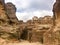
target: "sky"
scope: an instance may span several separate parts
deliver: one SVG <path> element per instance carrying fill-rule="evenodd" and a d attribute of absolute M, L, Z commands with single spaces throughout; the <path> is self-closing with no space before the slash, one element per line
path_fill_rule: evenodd
<path fill-rule="evenodd" d="M 53 5 L 55 1 L 56 0 L 5 0 L 6 4 L 8 2 L 12 2 L 16 7 L 17 8 L 16 15 L 19 20 L 28 21 L 26 20 L 32 19 L 33 16 L 42 17 L 46 15 L 48 15 L 52 16 L 53 15 L 52 8 L 53 10 Z"/>

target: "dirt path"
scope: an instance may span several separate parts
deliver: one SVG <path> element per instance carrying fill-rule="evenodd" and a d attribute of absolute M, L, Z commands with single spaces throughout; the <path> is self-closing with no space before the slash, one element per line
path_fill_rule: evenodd
<path fill-rule="evenodd" d="M 5 40 L 1 39 L 0 40 L 0 45 L 42 45 L 42 44 L 38 42 L 34 43 L 30 43 L 27 41 L 15 42 L 6 42 Z"/>
<path fill-rule="evenodd" d="M 34 43 L 29 43 L 28 41 L 24 41 L 24 42 L 12 43 L 7 43 L 3 42 L 5 43 L 0 43 L 0 45 L 43 45 L 38 42 Z"/>
<path fill-rule="evenodd" d="M 26 42 L 23 42 L 19 43 L 10 43 L 6 45 L 41 45 L 43 44 L 37 43 L 30 43 Z"/>

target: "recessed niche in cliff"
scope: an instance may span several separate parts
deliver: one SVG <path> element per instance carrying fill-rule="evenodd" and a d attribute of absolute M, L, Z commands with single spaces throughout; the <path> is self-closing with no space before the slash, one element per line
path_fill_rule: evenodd
<path fill-rule="evenodd" d="M 26 40 L 28 37 L 28 31 L 27 30 L 23 30 L 23 33 L 21 35 L 21 39 Z"/>

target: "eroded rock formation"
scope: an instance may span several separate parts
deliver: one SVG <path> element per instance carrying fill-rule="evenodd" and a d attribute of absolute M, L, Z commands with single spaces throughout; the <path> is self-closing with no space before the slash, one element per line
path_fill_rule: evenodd
<path fill-rule="evenodd" d="M 18 20 L 16 16 L 16 9 L 15 5 L 10 2 L 9 2 L 5 4 L 7 14 L 11 22 L 16 23 L 18 23 Z"/>
<path fill-rule="evenodd" d="M 13 38 L 13 39 L 17 39 L 20 40 L 20 39 L 29 40 L 30 42 L 38 42 L 38 41 L 40 42 L 43 43 L 43 41 L 46 41 L 44 43 L 49 43 L 45 45 L 54 45 L 55 42 L 54 41 L 55 41 L 55 37 L 58 38 L 59 35 L 58 33 L 59 33 L 59 30 L 58 31 L 56 29 L 57 29 L 57 27 L 59 28 L 60 27 L 59 24 L 60 24 L 59 20 L 60 21 L 60 19 L 59 19 L 60 17 L 59 17 L 60 13 L 59 13 L 60 11 L 59 11 L 59 5 L 60 3 L 59 3 L 59 0 L 57 0 L 57 2 L 54 4 L 53 12 L 54 12 L 54 18 L 55 18 L 55 22 L 54 23 L 56 22 L 56 26 L 54 26 L 54 27 L 56 27 L 55 29 L 53 28 L 53 18 L 50 16 L 41 17 L 39 18 L 35 16 L 32 18 L 32 20 L 29 20 L 27 22 L 23 22 L 23 20 L 20 20 L 19 22 L 16 16 L 16 8 L 15 5 L 9 2 L 9 3 L 7 3 L 5 4 L 4 0 L 0 0 L 0 23 L 3 23 L 0 25 L 0 37 L 5 39 L 12 39 Z M 54 29 L 54 31 L 50 31 Z M 57 41 L 56 42 L 59 40 L 56 39 Z M 59 23 L 57 24 L 57 23 Z M 45 33 L 45 32 L 47 32 Z M 53 35 L 51 36 L 51 35 Z M 46 38 L 48 38 L 46 39 Z M 58 6 L 57 5 L 58 5 Z M 57 8 L 58 7 L 58 8 Z M 6 24 L 7 23 L 7 24 Z M 57 26 L 57 27 L 56 26 Z M 55 31 L 55 32 L 54 31 Z M 57 32 L 56 32 L 57 31 Z M 57 35 L 58 34 L 58 35 Z M 56 35 L 56 36 L 55 36 Z"/>
<path fill-rule="evenodd" d="M 53 21 L 51 16 L 47 16 L 38 18 L 38 17 L 35 16 L 31 19 L 33 20 L 28 20 L 26 23 L 26 27 L 28 31 L 28 39 L 26 40 L 29 40 L 31 42 L 38 42 L 38 41 L 42 43 L 43 43 L 43 36 L 46 31 L 50 30 L 53 24 Z"/>
<path fill-rule="evenodd" d="M 1 37 L 5 39 L 5 38 L 9 38 L 9 37 L 12 38 L 13 36 L 18 37 L 16 36 L 17 35 L 17 30 L 19 30 L 19 27 L 17 22 L 19 21 L 17 19 L 15 14 L 16 13 L 16 7 L 12 3 L 7 3 L 7 4 L 5 4 L 5 0 L 0 0 L 0 37 Z M 9 24 L 13 22 L 13 24 Z M 6 7 L 6 6 L 8 6 Z M 15 23 L 16 23 L 16 24 Z M 17 24 L 17 25 L 16 25 Z"/>
<path fill-rule="evenodd" d="M 4 0 L 0 0 L 0 20 L 3 21 L 8 21 L 8 20 L 5 9 L 5 4 Z"/>
<path fill-rule="evenodd" d="M 60 33 L 60 0 L 56 0 L 56 1 L 53 7 L 54 19 L 55 26 L 54 24 L 53 27 L 48 31 L 44 34 L 44 44 L 47 45 L 60 45 L 60 35 L 59 37 Z"/>

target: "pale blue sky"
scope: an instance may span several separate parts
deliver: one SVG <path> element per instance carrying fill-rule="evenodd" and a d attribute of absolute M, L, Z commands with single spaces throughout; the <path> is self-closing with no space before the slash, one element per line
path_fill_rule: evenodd
<path fill-rule="evenodd" d="M 41 17 L 42 15 L 42 17 L 46 15 L 48 15 L 52 16 L 53 15 L 52 11 L 53 5 L 55 1 L 56 0 L 5 0 L 6 4 L 7 2 L 11 2 L 16 5 L 17 10 L 16 15 L 17 16 L 19 20 L 24 20 L 25 21 L 30 19 L 34 16 Z"/>

